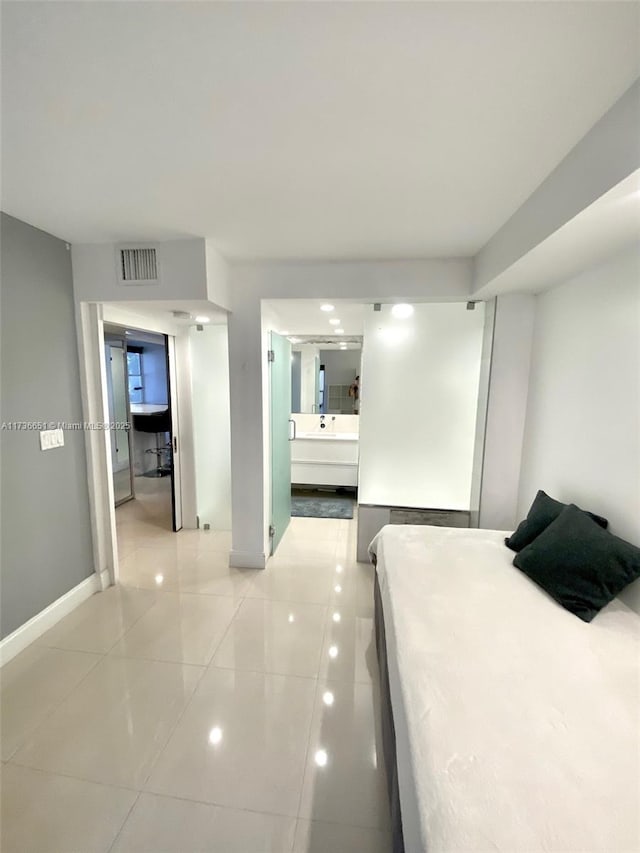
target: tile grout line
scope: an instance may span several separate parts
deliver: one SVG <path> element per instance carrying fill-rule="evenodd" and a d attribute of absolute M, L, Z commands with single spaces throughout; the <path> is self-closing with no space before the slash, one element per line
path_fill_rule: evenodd
<path fill-rule="evenodd" d="M 227 634 L 240 609 L 244 599 L 241 599 L 238 604 L 233 616 L 226 628 L 220 641 L 207 664 L 202 667 L 202 672 L 191 694 L 182 711 L 178 716 L 165 741 L 155 758 L 151 764 L 148 772 L 142 784 L 141 791 L 145 791 L 145 787 L 148 783 L 153 772 L 159 761 L 161 756 L 171 740 L 176 730 L 194 699 L 201 682 L 205 675 L 217 650 Z"/>
<path fill-rule="evenodd" d="M 15 756 L 49 719 L 69 698 L 76 689 L 80 687 L 88 677 L 93 670 L 103 661 L 106 655 L 102 653 L 90 652 L 80 652 L 83 654 L 89 654 L 96 655 L 98 659 L 94 661 L 85 674 L 80 679 L 58 702 L 54 704 L 40 721 L 29 732 L 26 736 L 13 751 L 10 757 L 4 760 L 8 762 L 15 763 L 13 760 Z M 60 649 L 56 647 L 40 646 L 44 651 L 50 651 L 48 650 L 78 653 L 78 650 Z M 27 649 L 31 647 L 32 643 Z"/>
<path fill-rule="evenodd" d="M 6 763 L 13 767 L 17 767 L 34 772 L 68 779 L 92 785 L 98 785 L 105 788 L 127 791 L 136 794 L 141 793 L 140 789 L 128 785 L 120 784 L 115 784 L 108 782 L 100 781 L 83 776 L 75 775 L 68 772 L 46 768 L 36 767 L 13 760 Z"/>
<path fill-rule="evenodd" d="M 106 853 L 112 853 L 116 844 L 120 837 L 124 828 L 133 812 L 142 794 L 142 791 L 137 791 L 135 799 L 123 820 L 113 839 L 113 840 Z"/>
<path fill-rule="evenodd" d="M 310 720 L 306 747 L 304 756 L 303 771 L 298 801 L 296 819 L 296 836 L 297 834 L 297 824 L 300 819 L 300 811 L 304 789 L 305 781 L 307 777 L 308 767 L 307 767 L 311 745 L 311 740 L 313 729 L 314 718 L 320 685 L 320 673 L 322 666 L 322 654 L 324 650 L 327 633 L 330 627 L 329 616 L 329 606 L 327 605 L 326 610 L 322 638 L 320 645 L 320 651 L 318 663 L 318 674 L 316 680 L 313 705 Z"/>

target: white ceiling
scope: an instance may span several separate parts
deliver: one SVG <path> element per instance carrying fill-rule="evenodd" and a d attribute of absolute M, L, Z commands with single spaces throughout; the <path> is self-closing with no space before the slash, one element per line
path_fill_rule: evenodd
<path fill-rule="evenodd" d="M 269 314 L 277 324 L 276 331 L 292 336 L 307 335 L 333 336 L 336 328 L 342 328 L 345 336 L 358 336 L 364 333 L 364 316 L 366 310 L 373 310 L 371 305 L 349 302 L 342 300 L 333 300 L 334 309 L 331 313 L 322 311 L 320 305 L 327 304 L 324 300 L 304 299 L 279 299 L 265 301 L 269 309 Z M 335 325 L 330 322 L 331 319 L 340 319 L 340 325 Z"/>
<path fill-rule="evenodd" d="M 208 317 L 210 325 L 222 325 L 227 323 L 227 313 L 219 309 L 210 302 L 203 300 L 182 300 L 178 301 L 166 300 L 148 300 L 146 301 L 132 301 L 107 303 L 107 307 L 126 312 L 128 320 L 122 324 L 132 328 L 138 328 L 145 329 L 148 320 L 162 327 L 169 327 L 175 331 L 197 325 L 195 316 Z M 191 315 L 189 317 L 174 317 L 176 311 Z M 139 323 L 135 322 L 135 317 L 139 317 Z M 115 322 L 112 318 L 108 322 Z"/>
<path fill-rule="evenodd" d="M 377 258 L 472 255 L 488 240 L 640 73 L 637 2 L 459 2 L 387 3 L 225 2 L 105 3 L 2 3 L 2 209 L 69 241 L 101 241 L 206 236 L 228 257 Z"/>

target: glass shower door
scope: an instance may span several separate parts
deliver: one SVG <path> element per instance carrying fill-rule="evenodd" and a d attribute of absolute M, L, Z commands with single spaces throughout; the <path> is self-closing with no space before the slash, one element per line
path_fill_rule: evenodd
<path fill-rule="evenodd" d="M 291 409 L 291 345 L 287 339 L 271 331 L 270 343 L 271 355 L 270 368 L 271 450 L 271 551 L 273 555 L 290 521 L 291 515 L 291 449 L 290 445 Z"/>

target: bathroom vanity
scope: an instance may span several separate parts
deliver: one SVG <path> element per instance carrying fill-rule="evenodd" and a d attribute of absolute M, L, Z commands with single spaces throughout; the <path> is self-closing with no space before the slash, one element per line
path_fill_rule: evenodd
<path fill-rule="evenodd" d="M 294 414 L 295 431 L 291 446 L 291 482 L 297 485 L 342 486 L 356 487 L 358 483 L 358 463 L 359 447 L 358 416 L 338 415 L 334 417 L 328 416 L 321 422 L 319 415 L 306 415 Z M 324 421 L 325 427 L 320 427 Z"/>

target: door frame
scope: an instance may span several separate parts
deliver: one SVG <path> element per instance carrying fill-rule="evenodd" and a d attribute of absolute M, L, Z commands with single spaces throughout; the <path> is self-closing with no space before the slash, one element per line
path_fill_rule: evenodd
<path fill-rule="evenodd" d="M 113 483 L 111 473 L 112 457 L 109 431 L 98 426 L 109 422 L 104 328 L 105 323 L 173 336 L 175 346 L 175 376 L 172 377 L 176 403 L 176 420 L 181 448 L 181 465 L 180 492 L 182 512 L 182 527 L 196 529 L 195 461 L 193 453 L 191 398 L 191 375 L 187 332 L 126 309 L 122 304 L 112 305 L 108 303 L 81 302 L 76 305 L 76 320 L 79 354 L 81 387 L 84 419 L 89 426 L 85 431 L 89 501 L 93 549 L 94 571 L 98 576 L 101 590 L 118 582 L 119 570 Z"/>
<path fill-rule="evenodd" d="M 179 419 L 179 408 L 176 381 L 177 370 L 176 365 L 176 354 L 175 337 L 164 334 L 166 365 L 166 373 L 168 393 L 168 400 L 171 423 L 169 439 L 171 447 L 171 490 L 172 524 L 173 531 L 177 532 L 183 527 L 182 512 L 182 497 L 181 486 L 182 482 L 181 467 L 182 442 Z"/>
<path fill-rule="evenodd" d="M 127 354 L 128 350 L 126 337 L 124 334 L 120 335 L 114 331 L 110 331 L 109 327 L 105 323 L 105 334 L 104 343 L 105 347 L 111 347 L 111 340 L 120 340 L 122 343 L 122 349 L 124 357 L 125 383 L 125 400 L 127 416 L 127 422 L 131 425 L 131 417 L 128 381 Z M 128 463 L 130 486 L 130 494 L 126 497 L 114 502 L 116 508 L 121 505 L 135 498 L 133 466 L 133 445 L 132 441 L 131 430 L 127 430 L 127 440 L 129 455 Z M 114 394 L 113 387 L 113 372 L 106 369 L 107 395 L 108 398 Z M 113 454 L 115 438 L 111 442 L 111 449 Z M 106 364 L 106 351 L 105 354 L 105 366 L 108 367 Z"/>

